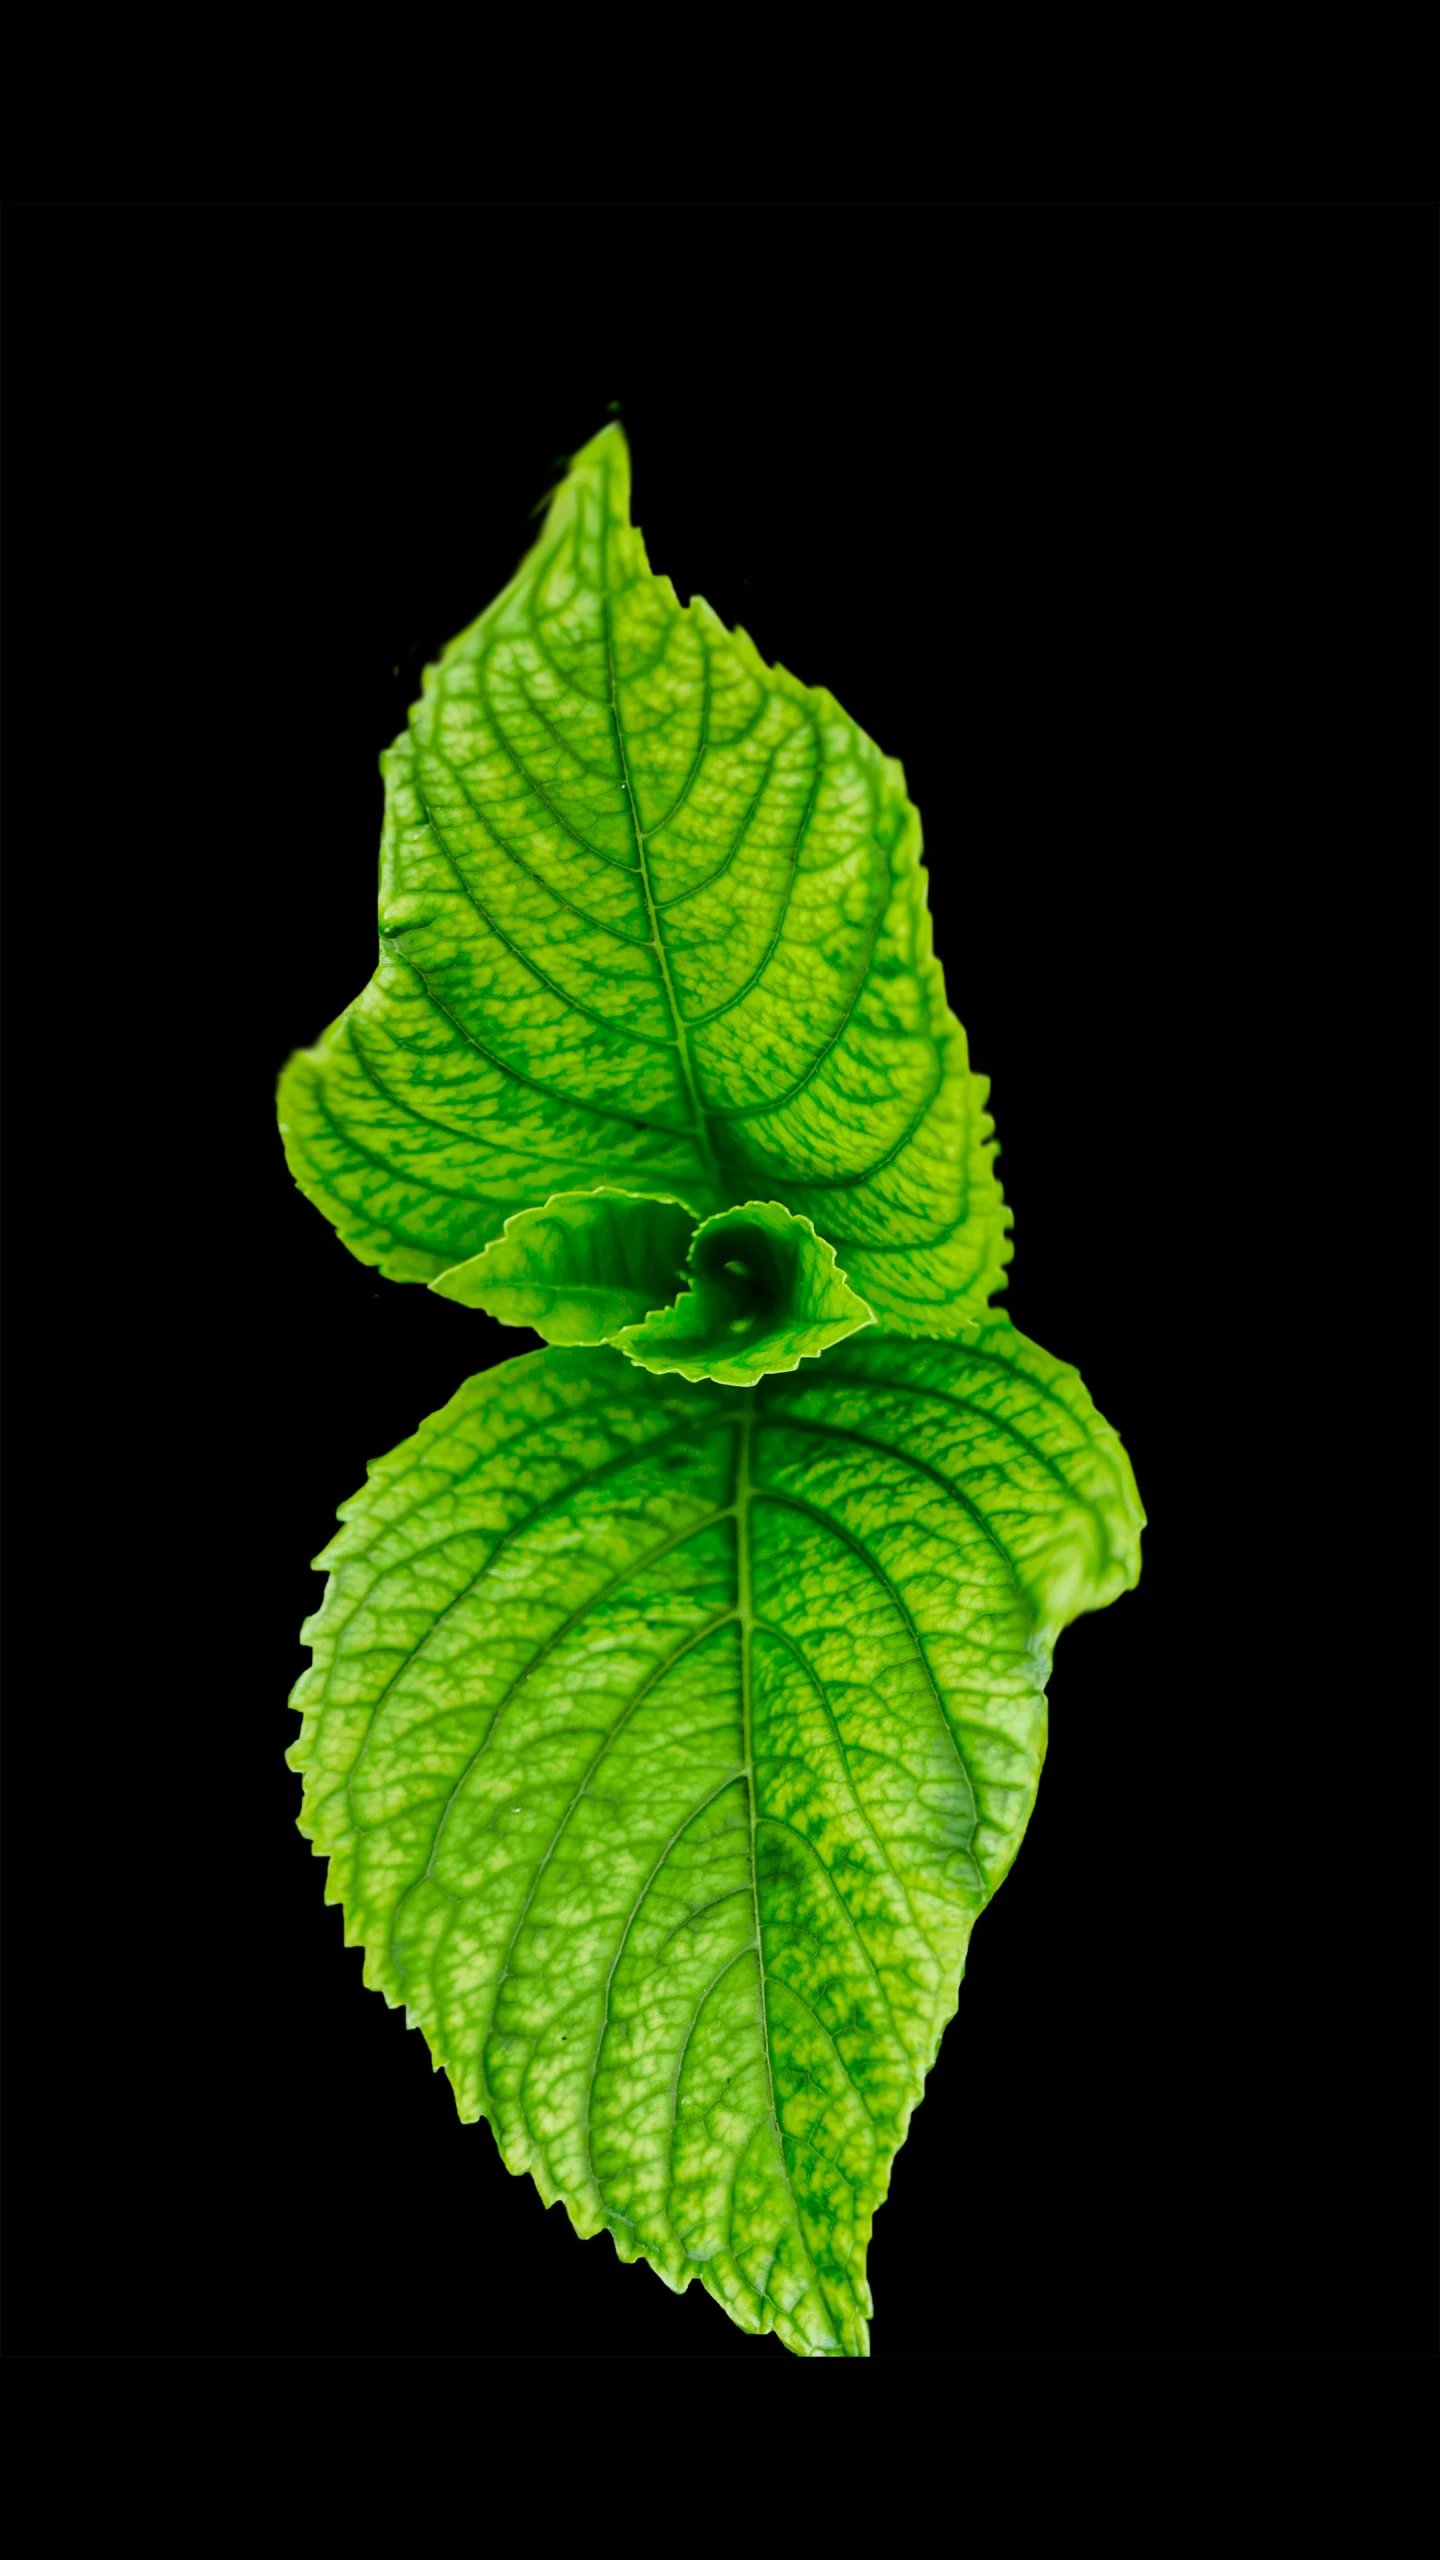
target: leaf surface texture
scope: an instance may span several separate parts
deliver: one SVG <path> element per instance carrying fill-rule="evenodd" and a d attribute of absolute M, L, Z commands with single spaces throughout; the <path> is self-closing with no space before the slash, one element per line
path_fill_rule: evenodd
<path fill-rule="evenodd" d="M 574 458 L 534 550 L 503 594 L 429 671 L 407 730 L 386 756 L 379 965 L 369 987 L 282 1080 L 281 1121 L 294 1176 L 359 1256 L 397 1279 L 428 1280 L 483 1250 L 516 1211 L 593 1185 L 680 1195 L 702 1215 L 755 1198 L 780 1200 L 830 1239 L 853 1286 L 890 1331 L 961 1333 L 1001 1281 L 1009 1249 L 985 1100 L 933 955 L 916 814 L 901 773 L 829 695 L 762 661 L 749 638 L 651 572 L 630 512 L 624 436 L 611 426 Z"/>
<path fill-rule="evenodd" d="M 955 2000 L 971 1926 L 1009 1867 L 1030 1814 L 1045 1740 L 1044 1684 L 1055 1632 L 1135 1579 L 1140 1515 L 1127 1460 L 1076 1376 L 993 1315 L 965 1344 L 858 1334 L 812 1366 L 746 1390 L 650 1375 L 609 1350 L 544 1350 L 471 1379 L 345 1506 L 300 1688 L 304 1819 L 372 1984 L 422 2028 L 466 2118 L 488 2117 L 508 2166 L 679 2288 L 697 2277 L 739 2322 L 811 2355 L 866 2353 L 871 2219 Z"/>

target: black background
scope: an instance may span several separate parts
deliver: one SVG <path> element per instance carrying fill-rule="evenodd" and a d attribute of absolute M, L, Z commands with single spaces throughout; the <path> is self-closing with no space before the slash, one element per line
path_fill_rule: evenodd
<path fill-rule="evenodd" d="M 10 2349 L 26 2353 L 780 2355 L 544 2213 L 361 1976 L 295 1821 L 286 1698 L 336 1501 L 471 1370 L 517 1347 L 487 1320 L 364 1271 L 288 1183 L 273 1122 L 273 1077 L 370 974 L 381 748 L 401 724 L 423 663 L 510 575 L 562 458 L 620 404 L 652 560 L 807 680 L 824 682 L 904 766 L 924 816 L 939 950 L 995 1110 L 1017 1230 L 1009 1312 L 1083 1374 L 1130 1447 L 1151 1520 L 1141 1587 L 1059 1645 L 1049 1760 L 1028 1844 L 974 1946 L 960 2006 L 877 2224 L 875 2354 L 1423 2352 L 1433 2341 L 1433 1178 L 1434 222 L 1385 213 L 497 208 L 26 212 L 12 218 L 10 257 L 11 1670 L 8 1719 Z"/>

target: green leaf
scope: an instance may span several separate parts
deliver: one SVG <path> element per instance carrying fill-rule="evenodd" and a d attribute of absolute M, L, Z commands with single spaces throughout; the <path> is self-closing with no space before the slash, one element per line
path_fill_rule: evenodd
<path fill-rule="evenodd" d="M 751 1203 L 698 1224 L 684 1202 L 600 1190 L 558 1195 L 541 1208 L 516 1213 L 494 1244 L 429 1284 L 434 1292 L 515 1325 L 529 1325 L 551 1343 L 574 1346 L 612 1343 L 650 1370 L 749 1386 L 771 1372 L 788 1371 L 874 1320 L 837 1268 L 832 1247 L 778 1203 Z"/>
<path fill-rule="evenodd" d="M 608 1191 L 561 1193 L 539 1208 L 519 1212 L 508 1220 L 502 1236 L 474 1258 L 451 1269 L 430 1284 L 435 1293 L 489 1313 L 502 1322 L 532 1327 L 548 1342 L 563 1345 L 600 1345 L 653 1310 L 668 1305 L 684 1282 L 684 1266 L 697 1221 L 682 1201 Z"/>
<path fill-rule="evenodd" d="M 849 1287 L 829 1243 L 780 1204 L 753 1202 L 718 1215 L 697 1228 L 689 1255 L 693 1287 L 676 1302 L 615 1336 L 617 1348 L 650 1371 L 750 1387 L 765 1375 L 791 1371 L 873 1321 L 871 1310 Z"/>
<path fill-rule="evenodd" d="M 1056 1630 L 1135 1580 L 1141 1516 L 1127 1460 L 1075 1374 L 994 1317 L 965 1345 L 859 1335 L 810 1368 L 745 1391 L 651 1376 L 608 1350 L 544 1350 L 472 1379 L 344 1505 L 299 1704 L 307 1830 L 371 1983 L 422 2029 L 466 2119 L 488 2117 L 507 2165 L 679 2289 L 697 2277 L 739 2323 L 809 2355 L 866 2353 L 870 2224 L 955 1999 L 971 1927 L 1013 1860 L 1032 1806 L 1045 1743 L 1044 1685 Z"/>
<path fill-rule="evenodd" d="M 983 1080 L 975 1077 L 931 947 L 918 822 L 901 773 L 830 696 L 763 662 L 750 640 L 652 574 L 628 513 L 629 465 L 622 432 L 612 425 L 576 456 L 533 551 L 504 593 L 428 672 L 407 731 L 386 756 L 378 971 L 362 995 L 282 1077 L 280 1113 L 291 1170 L 357 1255 L 398 1279 L 427 1280 L 482 1251 L 516 1211 L 580 1187 L 675 1193 L 704 1214 L 757 1197 L 778 1199 L 832 1240 L 853 1286 L 892 1331 L 959 1333 L 1000 1283 L 1009 1251 Z"/>

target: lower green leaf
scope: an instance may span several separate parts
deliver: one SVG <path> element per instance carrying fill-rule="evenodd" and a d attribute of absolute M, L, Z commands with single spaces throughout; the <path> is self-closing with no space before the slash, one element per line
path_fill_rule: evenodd
<path fill-rule="evenodd" d="M 1071 1371 L 993 1316 L 965 1345 L 859 1334 L 812 1368 L 744 1389 L 676 1384 L 604 1351 L 543 1350 L 472 1379 L 344 1505 L 323 1606 L 306 1627 L 315 1661 L 298 1686 L 303 1817 L 372 1984 L 422 2028 L 466 2118 L 488 2117 L 507 2165 L 679 2289 L 697 2277 L 739 2323 L 809 2355 L 866 2353 L 870 2224 L 956 1997 L 971 1926 L 1011 1863 L 1033 1805 L 1045 1738 L 1044 1683 L 1056 1630 L 1135 1581 L 1141 1514 L 1126 1456 Z"/>

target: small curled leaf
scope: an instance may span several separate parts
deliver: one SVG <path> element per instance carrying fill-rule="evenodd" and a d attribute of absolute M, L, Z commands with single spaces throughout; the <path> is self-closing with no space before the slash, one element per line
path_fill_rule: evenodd
<path fill-rule="evenodd" d="M 616 1336 L 616 1346 L 647 1370 L 750 1387 L 767 1375 L 788 1372 L 875 1321 L 871 1310 L 838 1269 L 834 1248 L 804 1219 L 774 1202 L 750 1202 L 705 1221 L 696 1231 L 689 1255 L 691 1287 L 672 1304 Z"/>
<path fill-rule="evenodd" d="M 673 1197 L 602 1191 L 558 1194 L 541 1207 L 511 1216 L 500 1239 L 429 1284 L 435 1293 L 514 1325 L 528 1326 L 554 1345 L 577 1347 L 610 1343 L 650 1371 L 749 1387 L 765 1375 L 786 1372 L 874 1321 L 872 1311 L 850 1287 L 828 1242 L 779 1203 L 752 1202 L 697 1223 L 692 1210 Z"/>
<path fill-rule="evenodd" d="M 445 1272 L 430 1284 L 435 1294 L 484 1311 L 504 1323 L 531 1327 L 548 1343 L 572 1346 L 601 1345 L 675 1297 L 696 1223 L 693 1211 L 675 1198 L 602 1190 L 558 1194 L 542 1205 L 508 1218 L 502 1235 L 479 1254 Z"/>

